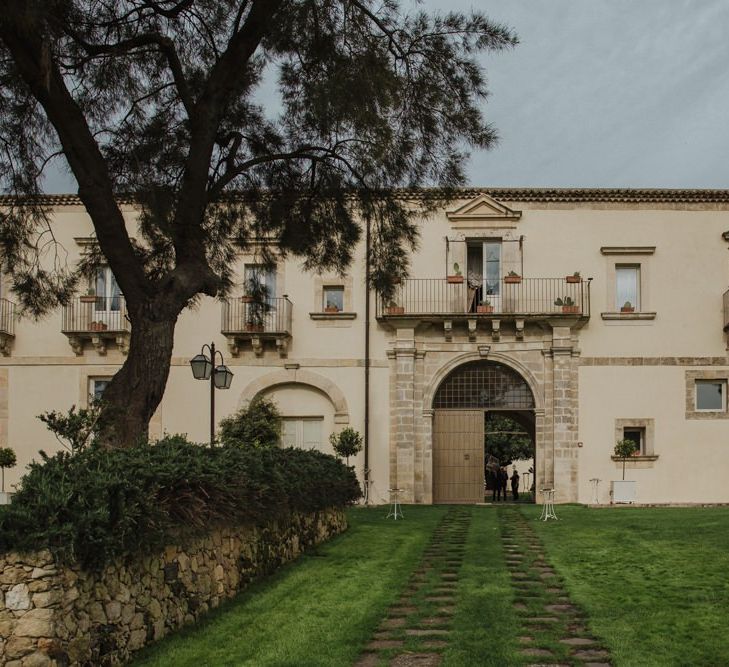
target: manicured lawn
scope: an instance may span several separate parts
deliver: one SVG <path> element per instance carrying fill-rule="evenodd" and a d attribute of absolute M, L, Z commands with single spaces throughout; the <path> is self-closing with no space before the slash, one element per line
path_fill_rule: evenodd
<path fill-rule="evenodd" d="M 575 506 L 558 506 L 559 522 L 536 522 L 540 507 L 522 506 L 505 511 L 523 514 L 545 545 L 546 557 L 564 583 L 572 601 L 587 613 L 584 621 L 591 633 L 610 650 L 614 665 L 729 665 L 729 634 L 726 630 L 729 600 L 729 509 L 649 509 L 593 510 Z M 135 665 L 207 665 L 346 666 L 355 663 L 392 606 L 403 593 L 439 520 L 445 515 L 446 507 L 405 507 L 405 521 L 386 521 L 383 508 L 350 510 L 351 530 L 245 592 L 198 624 L 146 650 Z M 471 522 L 456 591 L 456 609 L 442 663 L 444 667 L 523 665 L 530 661 L 519 653 L 518 636 L 525 634 L 522 623 L 526 613 L 514 611 L 515 593 L 505 563 L 499 528 L 499 510 L 489 507 L 469 507 Z"/>
<path fill-rule="evenodd" d="M 546 546 L 547 555 L 562 577 L 571 596 L 588 613 L 590 628 L 608 644 L 617 665 L 729 665 L 729 634 L 727 628 L 729 598 L 729 508 L 633 508 L 597 510 L 571 506 L 557 508 L 558 522 L 530 522 Z M 530 518 L 538 515 L 539 507 L 522 508 Z"/>
<path fill-rule="evenodd" d="M 438 507 L 406 507 L 407 521 L 385 521 L 386 509 L 352 509 L 349 514 L 350 526 L 349 531 L 254 586 L 210 615 L 203 623 L 187 629 L 149 648 L 134 664 L 185 667 L 236 665 L 342 666 L 352 664 L 381 621 L 387 608 L 404 588 L 411 573 L 417 564 L 427 541 L 446 508 Z"/>

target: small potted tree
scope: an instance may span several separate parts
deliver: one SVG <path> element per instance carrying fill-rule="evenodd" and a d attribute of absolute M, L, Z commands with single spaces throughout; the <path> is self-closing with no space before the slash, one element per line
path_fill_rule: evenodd
<path fill-rule="evenodd" d="M 509 284 L 520 284 L 522 281 L 522 277 L 514 271 L 512 269 L 504 278 L 504 283 Z"/>
<path fill-rule="evenodd" d="M 575 303 L 571 296 L 565 296 L 561 298 L 557 298 L 554 302 L 555 305 L 561 307 L 563 313 L 568 313 L 573 314 L 579 312 L 579 308 Z"/>
<path fill-rule="evenodd" d="M 580 283 L 581 279 L 580 271 L 576 271 L 571 275 L 566 276 L 565 281 L 568 283 L 574 284 L 576 283 Z"/>
<path fill-rule="evenodd" d="M 0 505 L 8 505 L 13 494 L 9 492 L 5 492 L 4 485 L 4 470 L 7 468 L 11 468 L 15 466 L 17 462 L 17 458 L 15 452 L 10 448 L 0 448 L 0 468 L 2 480 L 1 486 L 2 490 L 0 493 Z"/>
<path fill-rule="evenodd" d="M 453 274 L 447 276 L 447 282 L 450 284 L 460 284 L 464 282 L 464 278 L 461 271 L 458 263 L 454 263 L 453 268 Z"/>
<path fill-rule="evenodd" d="M 621 306 L 621 312 L 624 313 L 630 313 L 634 312 L 635 309 L 631 302 L 627 301 Z"/>
<path fill-rule="evenodd" d="M 350 456 L 354 456 L 362 450 L 362 436 L 354 429 L 348 427 L 337 433 L 330 434 L 330 442 L 337 456 L 346 458 L 346 465 L 349 466 L 348 460 Z"/>
<path fill-rule="evenodd" d="M 627 439 L 617 441 L 614 450 L 614 456 L 622 460 L 622 481 L 612 481 L 613 503 L 631 503 L 635 502 L 636 494 L 636 481 L 625 481 L 625 464 L 627 459 L 632 457 L 637 448 L 636 444 L 633 440 Z"/>

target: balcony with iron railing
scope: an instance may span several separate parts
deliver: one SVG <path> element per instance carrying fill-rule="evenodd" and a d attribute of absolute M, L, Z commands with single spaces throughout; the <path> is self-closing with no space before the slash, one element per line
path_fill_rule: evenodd
<path fill-rule="evenodd" d="M 281 356 L 285 356 L 292 331 L 292 319 L 293 305 L 286 295 L 276 298 L 266 298 L 259 301 L 245 296 L 229 298 L 223 301 L 221 331 L 228 339 L 230 350 L 237 357 L 243 344 L 250 342 L 253 350 L 257 356 L 263 355 L 265 341 L 274 341 Z"/>
<path fill-rule="evenodd" d="M 70 303 L 63 308 L 62 332 L 67 335 L 72 348 L 77 355 L 82 354 L 84 341 L 90 341 L 99 354 L 105 354 L 108 342 L 114 341 L 123 353 L 127 352 L 131 327 L 127 312 L 125 300 L 121 294 L 109 297 L 89 295 L 72 298 Z"/>
<path fill-rule="evenodd" d="M 15 335 L 14 329 L 15 317 L 15 304 L 7 299 L 0 297 L 0 352 L 4 356 L 8 356 L 10 352 L 10 345 Z"/>
<path fill-rule="evenodd" d="M 555 318 L 586 320 L 590 317 L 590 281 L 577 278 L 533 278 L 507 277 L 489 284 L 487 288 L 470 286 L 467 281 L 454 282 L 452 278 L 417 278 L 404 280 L 396 287 L 393 296 L 386 302 L 381 298 L 377 298 L 376 317 L 383 322 L 405 318 L 432 322 L 450 320 L 541 320 Z"/>

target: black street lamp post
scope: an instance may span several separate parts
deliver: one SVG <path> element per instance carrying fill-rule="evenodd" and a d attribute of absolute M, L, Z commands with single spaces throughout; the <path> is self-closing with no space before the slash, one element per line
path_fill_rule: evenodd
<path fill-rule="evenodd" d="M 194 378 L 200 380 L 210 380 L 210 446 L 214 446 L 215 436 L 215 389 L 228 389 L 231 385 L 233 374 L 230 370 L 224 363 L 224 359 L 222 353 L 216 350 L 214 342 L 209 345 L 204 343 L 200 353 L 190 360 L 191 367 Z M 220 359 L 220 364 L 215 367 L 216 357 L 216 353 Z M 207 347 L 210 353 L 210 358 L 204 353 Z"/>

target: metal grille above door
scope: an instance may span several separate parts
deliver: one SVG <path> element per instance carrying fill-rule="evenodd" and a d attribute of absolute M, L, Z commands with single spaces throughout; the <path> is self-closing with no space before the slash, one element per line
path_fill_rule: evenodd
<path fill-rule="evenodd" d="M 502 364 L 486 361 L 476 361 L 462 365 L 450 373 L 438 388 L 433 404 L 434 409 L 517 409 L 521 410 L 534 408 L 534 399 L 531 391 L 525 380 L 515 371 Z"/>

